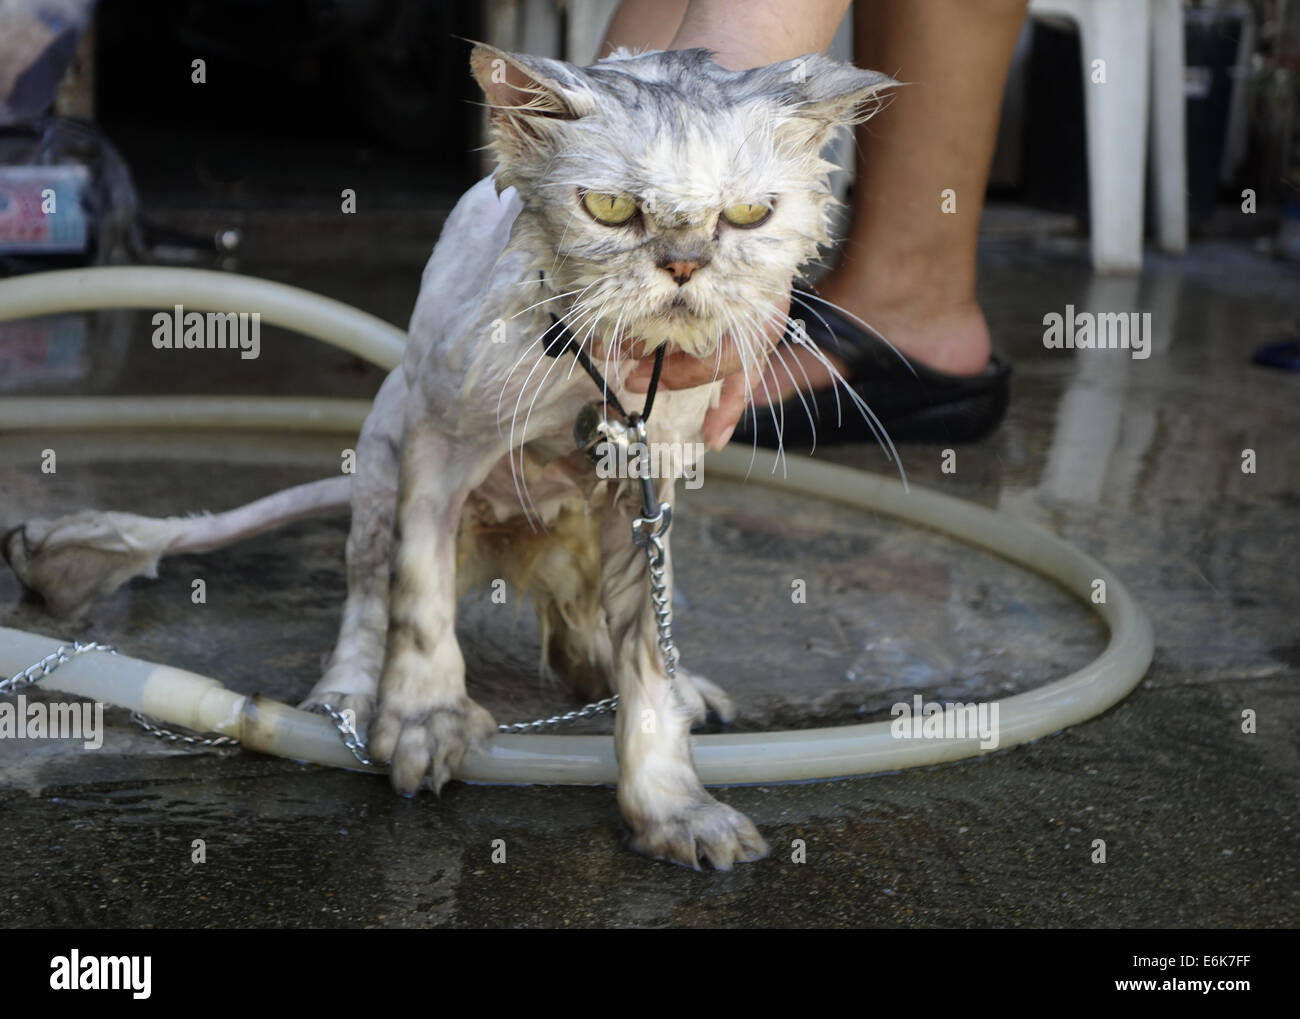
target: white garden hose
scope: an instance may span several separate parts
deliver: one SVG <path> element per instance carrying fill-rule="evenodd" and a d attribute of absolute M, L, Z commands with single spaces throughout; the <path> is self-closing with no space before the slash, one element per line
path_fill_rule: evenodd
<path fill-rule="evenodd" d="M 785 478 L 769 473 L 776 455 L 760 449 L 750 474 L 752 450 L 731 447 L 708 458 L 712 475 L 826 499 L 936 529 L 1052 579 L 1098 613 L 1111 631 L 1107 648 L 1094 662 L 1062 679 L 999 701 L 999 749 L 1038 738 L 1093 717 L 1119 701 L 1139 683 L 1153 656 L 1153 632 L 1146 614 L 1108 568 L 1044 530 L 960 500 L 850 469 L 790 456 Z M 403 332 L 350 306 L 294 288 L 231 274 L 176 268 L 99 268 L 45 273 L 0 281 L 0 320 L 109 307 L 167 309 L 178 302 L 193 310 L 260 311 L 264 320 L 324 340 L 389 369 L 401 361 Z M 234 693 L 210 678 L 124 656 L 90 652 L 62 665 L 42 686 L 143 712 L 170 724 L 232 736 L 250 749 L 321 764 L 358 768 L 330 719 L 262 698 Z M 842 777 L 939 763 L 986 753 L 978 738 L 896 739 L 888 721 L 821 729 L 692 737 L 697 772 L 707 785 Z M 122 398 L 0 398 L 0 431 L 166 427 L 357 432 L 369 404 L 354 400 L 262 398 Z M 456 774 L 461 780 L 504 783 L 609 784 L 618 778 L 612 736 L 555 735 L 497 735 L 485 750 L 471 752 Z M 60 640 L 0 627 L 0 677 L 20 671 L 56 649 Z M 1097 579 L 1105 582 L 1106 599 L 1095 605 L 1090 597 Z"/>

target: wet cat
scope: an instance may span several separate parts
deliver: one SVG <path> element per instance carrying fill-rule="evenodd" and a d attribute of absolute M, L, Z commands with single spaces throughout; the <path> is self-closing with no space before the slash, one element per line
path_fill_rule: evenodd
<path fill-rule="evenodd" d="M 501 577 L 532 594 L 542 630 L 542 667 L 589 697 L 619 693 L 615 738 L 620 770 L 617 795 L 635 849 L 653 857 L 720 868 L 767 855 L 767 846 L 750 819 L 706 793 L 693 768 L 687 733 L 709 708 L 729 718 L 732 704 L 717 686 L 680 668 L 670 680 L 660 653 L 643 552 L 631 540 L 641 501 L 635 483 L 599 478 L 572 440 L 575 414 L 601 394 L 570 357 L 547 356 L 548 332 L 556 319 L 599 364 L 611 394 L 634 411 L 644 398 L 625 389 L 634 342 L 714 359 L 726 334 L 744 355 L 747 380 L 761 369 L 794 276 L 828 239 L 829 169 L 820 152 L 832 131 L 871 115 L 890 79 L 815 54 L 741 73 L 721 69 L 705 50 L 614 54 L 589 68 L 477 46 L 470 63 L 487 99 L 498 169 L 457 204 L 424 272 L 404 362 L 383 384 L 358 443 L 356 476 L 305 486 L 217 517 L 152 521 L 126 514 L 83 513 L 54 522 L 30 521 L 6 540 L 6 553 L 23 580 L 65 608 L 155 568 L 160 555 L 208 549 L 350 499 L 353 520 L 347 548 L 349 590 L 338 645 L 307 701 L 355 710 L 375 759 L 391 762 L 392 784 L 404 794 L 442 788 L 469 747 L 491 738 L 494 720 L 466 693 L 465 668 L 453 625 L 459 593 Z M 647 438 L 693 451 L 721 383 L 657 393 Z M 672 505 L 674 478 L 655 482 L 656 500 Z"/>

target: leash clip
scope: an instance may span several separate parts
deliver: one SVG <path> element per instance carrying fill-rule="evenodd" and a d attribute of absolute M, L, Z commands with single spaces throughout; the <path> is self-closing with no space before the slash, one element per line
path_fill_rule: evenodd
<path fill-rule="evenodd" d="M 671 525 L 671 506 L 667 503 L 662 503 L 655 514 L 635 518 L 632 524 L 634 544 L 640 548 L 647 548 L 653 545 L 657 547 L 661 545 L 660 539 L 667 533 Z"/>

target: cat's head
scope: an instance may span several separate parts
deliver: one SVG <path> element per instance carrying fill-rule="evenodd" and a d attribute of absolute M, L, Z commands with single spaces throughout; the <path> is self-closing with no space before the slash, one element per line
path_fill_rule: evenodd
<path fill-rule="evenodd" d="M 622 50 L 590 67 L 477 46 L 470 61 L 491 109 L 492 146 L 499 160 L 497 188 L 515 187 L 524 204 L 510 246 L 531 252 L 556 293 L 573 293 L 550 308 L 576 301 L 566 318 L 576 335 L 645 340 L 651 348 L 664 342 L 695 356 L 711 355 L 726 331 L 754 349 L 775 301 L 786 294 L 798 269 L 829 239 L 830 165 L 820 156 L 833 130 L 873 114 L 892 79 L 815 54 L 739 73 L 725 70 L 700 49 L 630 54 Z"/>

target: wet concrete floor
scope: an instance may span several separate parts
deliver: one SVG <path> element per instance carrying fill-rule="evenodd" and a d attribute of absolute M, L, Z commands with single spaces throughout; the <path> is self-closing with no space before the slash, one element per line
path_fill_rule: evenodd
<path fill-rule="evenodd" d="M 449 786 L 440 798 L 399 799 L 380 777 L 312 768 L 236 752 L 193 755 L 157 743 L 113 711 L 103 749 L 88 752 L 66 742 L 0 740 L 0 922 L 6 926 L 899 926 L 1276 927 L 1300 922 L 1300 877 L 1297 872 L 1300 640 L 1294 617 L 1300 560 L 1300 378 L 1251 365 L 1254 346 L 1295 332 L 1298 274 L 1237 244 L 1203 243 L 1182 261 L 1151 254 L 1141 278 L 1095 278 L 1078 239 L 989 238 L 983 246 L 981 294 L 998 346 L 1016 365 L 1011 414 L 993 438 L 958 450 L 956 474 L 941 471 L 942 447 L 910 444 L 902 452 L 912 480 L 1046 527 L 1105 562 L 1128 583 L 1156 626 L 1157 656 L 1140 689 L 1101 717 L 1036 742 L 957 764 L 849 780 L 727 789 L 719 795 L 754 818 L 774 848 L 771 859 L 724 874 L 694 873 L 629 854 L 611 789 Z M 688 497 L 674 530 L 683 660 L 724 685 L 737 701 L 742 730 L 882 720 L 898 699 L 983 700 L 1033 688 L 1086 664 L 1106 643 L 1089 610 L 1045 581 L 949 540 L 885 519 L 707 477 Z M 302 522 L 224 553 L 165 560 L 158 580 L 135 580 L 75 621 L 54 619 L 0 569 L 0 625 L 113 643 L 126 653 L 215 675 L 232 687 L 295 701 L 312 685 L 334 636 L 344 589 L 345 519 Z M 0 434 L 0 528 L 89 506 L 155 515 L 222 509 L 338 470 L 337 438 L 177 434 Z M 380 374 L 316 343 L 268 329 L 256 362 L 216 352 L 153 351 L 146 315 L 76 316 L 28 336 L 0 380 L 2 394 L 200 393 L 372 394 Z M 311 223 L 263 246 L 253 229 L 241 271 L 303 285 L 404 324 L 435 222 L 406 222 L 359 249 L 317 242 Z M 501 720 L 530 718 L 580 703 L 536 678 L 536 631 L 526 606 L 469 597 L 461 622 L 473 693 Z M 1153 354 L 1044 349 L 1042 316 L 1078 310 L 1151 311 Z M 889 470 L 877 449 L 853 445 L 817 454 L 871 471 Z M 58 442 L 58 474 L 40 473 L 40 450 Z M 791 605 L 791 580 L 807 580 L 809 605 Z M 191 581 L 206 581 L 207 604 L 191 603 Z M 193 840 L 205 840 L 206 863 L 192 863 Z M 496 839 L 505 839 L 506 862 L 491 861 Z M 796 839 L 806 844 L 806 863 L 791 861 Z M 1255 451 L 1255 473 L 1242 472 L 1245 449 Z M 1095 839 L 1105 840 L 1106 862 L 1093 862 Z"/>

